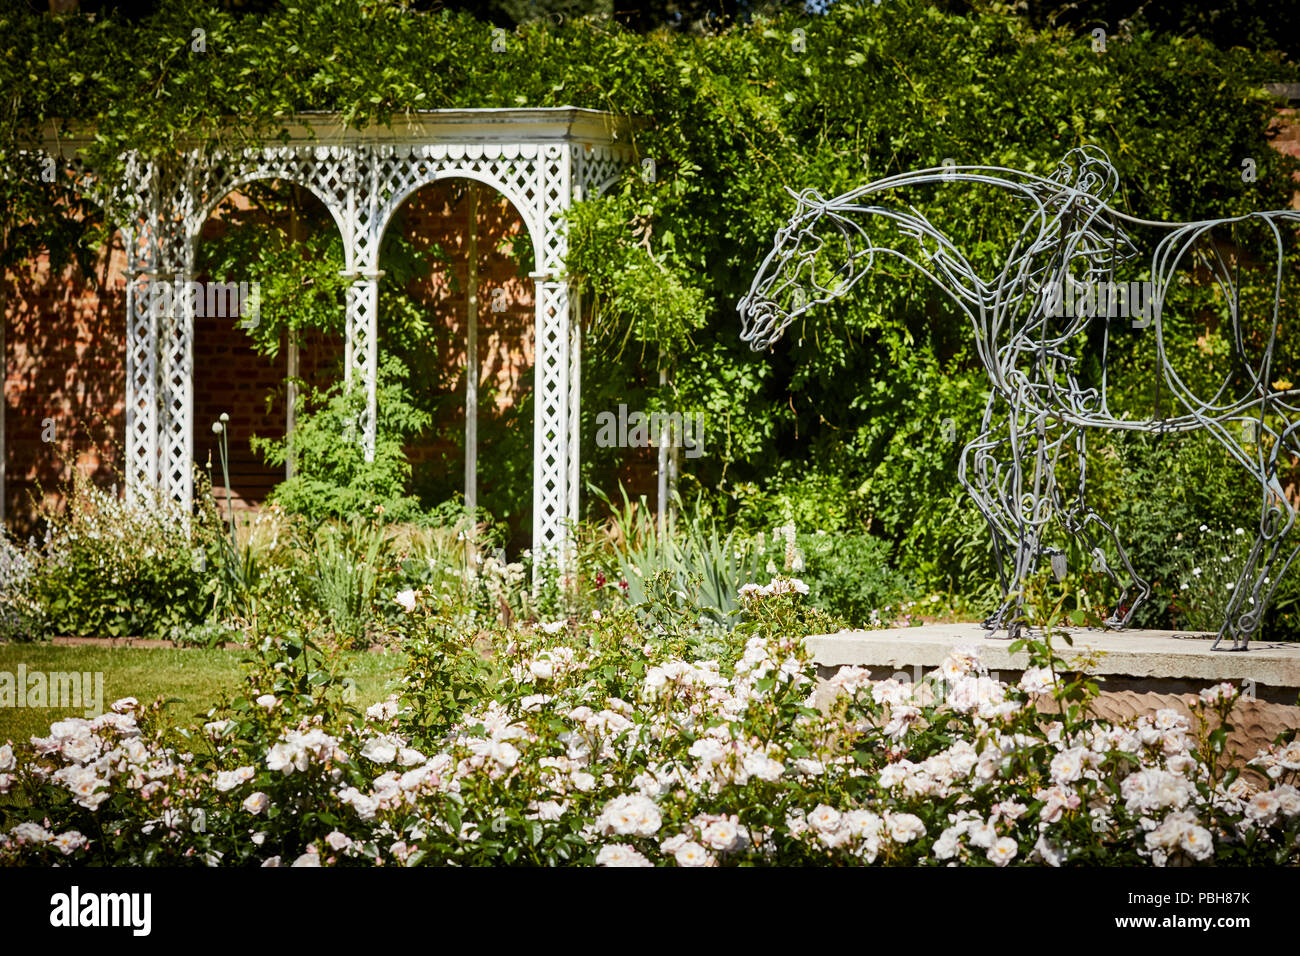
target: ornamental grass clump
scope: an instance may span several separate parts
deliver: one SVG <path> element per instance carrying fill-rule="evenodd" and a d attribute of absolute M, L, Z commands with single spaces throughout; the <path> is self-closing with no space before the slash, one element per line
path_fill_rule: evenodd
<path fill-rule="evenodd" d="M 1062 673 L 1049 653 L 1013 684 L 992 677 L 974 648 L 955 648 L 935 676 L 917 683 L 872 679 L 865 669 L 845 667 L 820 685 L 802 638 L 821 623 L 808 614 L 800 581 L 784 580 L 745 592 L 736 652 L 716 659 L 666 655 L 631 610 L 489 634 L 472 695 L 439 699 L 445 719 L 426 721 L 417 689 L 437 681 L 440 660 L 458 668 L 456 634 L 428 624 L 431 652 L 414 657 L 405 693 L 358 712 L 340 694 L 327 656 L 305 642 L 264 642 L 254 653 L 246 695 L 217 707 L 189 732 L 166 734 L 156 727 L 156 709 L 126 699 L 101 719 L 59 721 L 47 736 L 0 749 L 0 793 L 10 796 L 0 834 L 0 861 L 12 864 L 87 863 L 275 866 L 455 864 L 659 866 L 786 865 L 1293 865 L 1300 860 L 1300 740 L 1280 739 L 1244 766 L 1225 747 L 1240 691 L 1223 684 L 1203 692 L 1187 713 L 1165 710 L 1116 723 L 1088 716 L 1088 685 Z M 403 614 L 437 620 L 417 598 Z"/>

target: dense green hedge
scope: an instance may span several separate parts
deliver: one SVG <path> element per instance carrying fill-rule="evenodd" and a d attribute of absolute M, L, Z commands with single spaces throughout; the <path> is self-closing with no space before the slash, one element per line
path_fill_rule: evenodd
<path fill-rule="evenodd" d="M 584 357 L 584 434 L 594 447 L 594 414 L 619 402 L 706 412 L 705 456 L 686 462 L 685 493 L 702 488 L 713 503 L 754 528 L 795 519 L 801 531 L 869 530 L 891 544 L 895 562 L 919 583 L 961 589 L 991 576 L 987 532 L 954 480 L 960 442 L 944 442 L 939 423 L 951 417 L 958 436 L 972 434 L 986 394 L 966 326 L 917 275 L 886 274 L 794 329 L 770 356 L 754 357 L 739 344 L 735 305 L 792 204 L 782 187 L 813 186 L 829 196 L 879 176 L 953 160 L 1045 171 L 1070 147 L 1092 142 L 1107 150 L 1122 175 L 1121 207 L 1148 218 L 1189 219 L 1288 205 L 1294 164 L 1271 148 L 1266 130 L 1277 108 L 1262 85 L 1296 78 L 1295 68 L 1248 50 L 1222 51 L 1198 40 L 1113 36 L 1099 54 L 1089 34 L 1033 30 L 1014 17 L 992 13 L 957 15 L 915 3 L 835 4 L 827 16 L 788 15 L 736 25 L 716 35 L 634 34 L 595 20 L 521 26 L 495 53 L 493 27 L 464 15 L 405 13 L 386 3 L 339 0 L 285 6 L 262 18 L 232 16 L 186 0 L 138 23 L 0 14 L 3 158 L 14 163 L 13 143 L 44 117 L 94 118 L 100 132 L 91 159 L 107 167 L 125 147 L 166 154 L 182 135 L 274 135 L 276 116 L 307 109 L 335 109 L 366 125 L 412 108 L 580 105 L 640 116 L 635 146 L 655 163 L 653 182 L 635 168 L 606 199 L 581 204 L 573 217 L 571 266 L 595 304 Z M 1136 558 L 1155 558 L 1181 528 L 1221 518 L 1241 483 L 1219 452 L 1168 437 L 1158 456 L 1121 439 L 1096 443 L 1096 454 L 1125 468 L 1094 468 L 1097 498 L 1136 535 Z M 943 193 L 924 207 L 962 247 L 991 251 L 1007 216 L 987 195 Z M 1112 406 L 1140 413 L 1151 405 L 1149 342 L 1136 335 L 1112 343 Z M 1224 337 L 1212 323 L 1170 323 L 1189 345 L 1175 357 L 1206 376 Z M 583 447 L 586 476 L 606 486 L 618 463 L 611 450 Z M 48 186 L 19 177 L 0 188 L 25 198 L 13 215 L 48 197 Z M 1169 473 L 1187 473 L 1191 493 L 1170 494 Z M 1295 346 L 1284 336 L 1279 371 L 1295 368 Z M 1245 157 L 1258 165 L 1253 183 L 1240 176 Z M 192 52 L 193 30 L 203 30 L 206 52 Z M 657 386 L 660 366 L 671 370 L 668 389 Z M 229 115 L 241 118 L 239 132 L 222 126 Z M 1146 487 L 1139 514 L 1131 495 Z"/>

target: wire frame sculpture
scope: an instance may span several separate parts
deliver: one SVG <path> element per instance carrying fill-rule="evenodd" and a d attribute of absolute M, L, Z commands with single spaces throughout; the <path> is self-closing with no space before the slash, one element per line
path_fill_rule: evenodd
<path fill-rule="evenodd" d="M 1049 176 L 990 166 L 945 166 L 886 177 L 829 200 L 810 189 L 794 194 L 798 209 L 781 229 L 739 306 L 743 339 L 756 351 L 770 349 L 794 321 L 854 289 L 890 258 L 922 272 L 967 317 L 974 331 L 976 354 L 988 377 L 989 391 L 978 434 L 962 448 L 957 476 L 990 528 L 1002 598 L 983 626 L 1015 637 L 1022 628 L 1024 583 L 1046 561 L 1060 580 L 1067 572 L 1071 538 L 1121 593 L 1106 627 L 1124 629 L 1151 594 L 1151 586 L 1134 568 L 1115 528 L 1089 504 L 1087 493 L 1088 437 L 1096 429 L 1154 434 L 1206 432 L 1219 442 L 1258 489 L 1260 508 L 1256 536 L 1230 596 L 1213 649 L 1245 651 L 1298 547 L 1288 542 L 1297 514 L 1279 479 L 1279 456 L 1300 457 L 1300 390 L 1274 378 L 1287 243 L 1294 241 L 1300 210 L 1280 210 L 1186 223 L 1145 220 L 1122 213 L 1108 204 L 1120 181 L 1104 151 L 1083 146 L 1069 151 Z M 1019 213 L 992 270 L 978 270 L 969 256 L 906 199 L 910 190 L 956 184 L 996 189 Z M 1169 409 L 1143 419 L 1110 408 L 1106 366 L 1113 336 L 1125 328 L 1148 330 L 1157 389 L 1169 391 Z M 1165 337 L 1177 303 L 1192 289 L 1210 290 L 1233 348 L 1218 387 L 1204 386 L 1205 368 L 1187 374 L 1184 343 Z M 1271 270 L 1253 261 L 1246 277 L 1258 287 L 1243 295 L 1241 249 L 1216 237 L 1216 232 L 1252 231 L 1276 261 Z M 1133 236 L 1139 231 L 1157 235 L 1150 263 L 1143 263 Z"/>

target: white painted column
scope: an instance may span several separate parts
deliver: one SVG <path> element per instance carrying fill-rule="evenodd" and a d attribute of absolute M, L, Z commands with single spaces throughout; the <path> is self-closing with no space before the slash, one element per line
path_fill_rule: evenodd
<path fill-rule="evenodd" d="M 159 433 L 159 450 L 163 489 L 167 496 L 187 507 L 192 503 L 193 483 L 193 362 L 194 308 L 186 291 L 193 274 L 193 249 L 189 248 L 180 269 L 166 277 L 172 282 L 171 307 L 160 316 L 160 341 L 163 346 L 163 371 L 161 387 L 163 402 Z"/>
<path fill-rule="evenodd" d="M 581 296 L 571 289 L 569 307 L 570 319 L 567 446 L 567 494 L 566 517 L 571 526 L 578 521 L 579 515 L 581 478 L 580 473 L 581 429 L 580 401 L 581 381 Z M 572 567 L 571 556 L 566 554 L 565 567 Z M 566 540 L 566 553 L 571 549 L 572 540 Z"/>
<path fill-rule="evenodd" d="M 466 358 L 464 493 L 465 508 L 472 512 L 477 507 L 477 427 L 479 371 L 477 326 L 478 320 L 478 250 L 477 237 L 478 193 L 477 186 L 471 183 L 467 192 L 467 254 L 466 311 L 467 333 Z"/>
<path fill-rule="evenodd" d="M 535 345 L 533 549 L 535 568 L 548 561 L 561 562 L 565 560 L 566 512 L 568 500 L 569 364 L 570 329 L 568 323 L 569 300 L 567 283 L 544 273 L 534 273 L 536 296 L 536 341 Z"/>
<path fill-rule="evenodd" d="M 126 272 L 126 308 L 127 312 L 125 414 L 126 420 L 125 467 L 126 495 L 128 501 L 137 501 L 152 494 L 158 483 L 157 325 L 150 305 L 149 289 L 154 276 L 148 261 L 142 262 L 135 256 L 133 239 L 127 237 L 128 261 Z"/>
<path fill-rule="evenodd" d="M 285 479 L 291 479 L 296 471 L 296 461 L 292 443 L 293 435 L 296 425 L 296 403 L 298 399 L 298 387 L 297 382 L 300 372 L 299 338 L 297 330 L 290 328 L 287 333 L 286 356 L 286 407 L 285 430 L 286 447 L 285 464 Z M 290 208 L 290 243 L 292 248 L 297 248 L 299 241 L 299 206 L 301 202 L 301 189 L 297 184 L 293 184 Z"/>
<path fill-rule="evenodd" d="M 6 518 L 6 472 L 7 448 L 5 427 L 7 370 L 6 311 L 4 275 L 0 273 L 0 531 L 2 531 Z M 0 246 L 8 244 L 0 242 Z"/>
<path fill-rule="evenodd" d="M 668 491 L 669 451 L 671 435 L 668 429 L 661 427 L 657 435 L 657 490 L 656 500 L 657 520 L 657 532 L 661 541 L 665 536 L 669 495 Z M 661 397 L 667 382 L 667 369 L 660 367 L 658 381 Z"/>
<path fill-rule="evenodd" d="M 366 404 L 358 430 L 367 461 L 373 461 L 375 444 L 377 405 L 377 290 L 382 271 L 357 271 L 343 274 L 354 279 L 346 294 L 347 309 L 345 359 L 345 384 L 350 390 L 358 380 L 366 390 Z"/>

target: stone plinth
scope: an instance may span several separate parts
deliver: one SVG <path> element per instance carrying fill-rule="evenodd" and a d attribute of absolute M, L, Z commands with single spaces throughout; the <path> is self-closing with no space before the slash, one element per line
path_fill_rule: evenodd
<path fill-rule="evenodd" d="M 1300 692 L 1300 644 L 1257 643 L 1244 652 L 1210 651 L 1213 635 L 1191 632 L 1133 630 L 1121 632 L 1076 628 L 1059 630 L 1073 640 L 1073 647 L 1056 635 L 1052 642 L 1059 655 L 1069 661 L 1090 657 L 1094 662 L 1081 669 L 1102 679 L 1105 690 L 1129 690 L 1165 693 L 1193 693 L 1224 680 L 1240 685 L 1259 699 L 1294 705 Z M 1028 664 L 1028 652 L 1009 653 L 1010 640 L 994 638 L 976 623 L 958 623 L 869 631 L 849 631 L 806 638 L 818 666 L 828 674 L 845 665 L 869 667 L 873 677 L 889 677 L 902 670 L 911 680 L 938 667 L 953 646 L 965 644 L 980 648 L 982 662 L 1004 680 L 1015 682 Z"/>
<path fill-rule="evenodd" d="M 1066 629 L 1074 645 L 1054 636 L 1052 643 L 1059 656 L 1097 678 L 1102 692 L 1091 707 L 1095 715 L 1115 722 L 1168 707 L 1191 717 L 1196 692 L 1225 680 L 1242 687 L 1244 693 L 1230 717 L 1234 728 L 1227 741 L 1239 764 L 1270 743 L 1280 732 L 1300 726 L 1300 644 L 1259 643 L 1244 652 L 1210 651 L 1213 635 L 1167 631 L 1103 631 L 1092 629 Z M 1010 640 L 993 638 L 975 622 L 868 631 L 850 631 L 806 638 L 823 679 L 831 676 L 842 666 L 868 667 L 872 678 L 918 681 L 935 670 L 954 645 L 972 645 L 980 649 L 981 659 L 995 678 L 1014 684 L 1028 665 L 1028 652 L 1009 653 Z"/>

